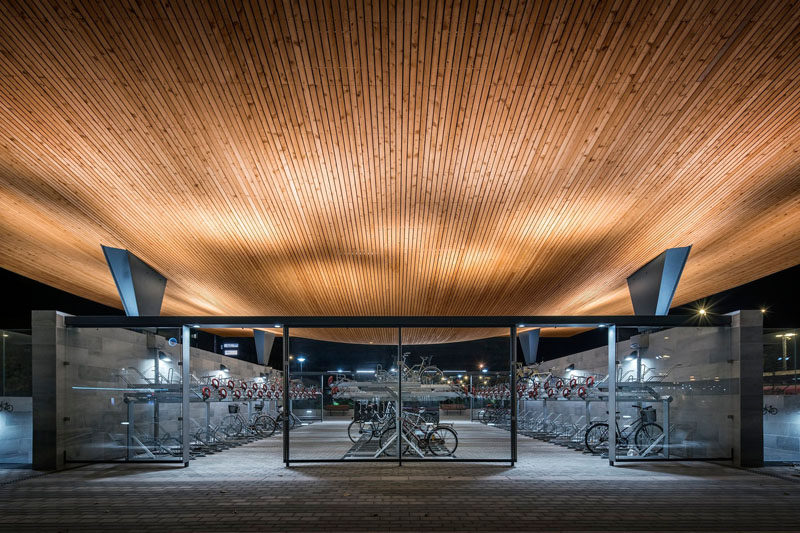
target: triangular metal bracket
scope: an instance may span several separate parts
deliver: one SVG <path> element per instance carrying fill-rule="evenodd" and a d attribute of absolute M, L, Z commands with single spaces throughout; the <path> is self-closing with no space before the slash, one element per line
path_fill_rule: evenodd
<path fill-rule="evenodd" d="M 692 246 L 667 249 L 643 266 L 627 278 L 630 296 L 633 304 L 635 315 L 650 315 L 667 316 L 679 281 Z"/>
<path fill-rule="evenodd" d="M 540 336 L 540 329 L 533 329 L 517 334 L 520 341 L 526 365 L 531 365 L 537 362 L 539 338 Z"/>
<path fill-rule="evenodd" d="M 127 250 L 102 246 L 103 251 L 117 288 L 124 309 L 127 316 L 159 316 L 167 279 L 145 262 Z"/>
<path fill-rule="evenodd" d="M 258 364 L 263 365 L 268 365 L 269 357 L 276 336 L 275 334 L 267 331 L 254 329 L 253 331 L 257 355 Z"/>

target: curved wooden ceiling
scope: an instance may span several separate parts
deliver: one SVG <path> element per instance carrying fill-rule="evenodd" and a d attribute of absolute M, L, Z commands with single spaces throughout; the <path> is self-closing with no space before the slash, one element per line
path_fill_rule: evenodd
<path fill-rule="evenodd" d="M 164 306 L 165 314 L 342 315 L 500 315 L 632 313 L 624 278 L 667 247 L 694 245 L 674 303 L 684 303 L 797 264 L 800 253 L 800 10 L 791 2 L 328 2 L 256 2 L 226 7 L 224 2 L 109 3 L 0 2 L 0 266 L 102 303 L 120 305 L 99 244 L 128 248 L 169 277 Z M 452 334 L 452 340 L 494 333 Z"/>

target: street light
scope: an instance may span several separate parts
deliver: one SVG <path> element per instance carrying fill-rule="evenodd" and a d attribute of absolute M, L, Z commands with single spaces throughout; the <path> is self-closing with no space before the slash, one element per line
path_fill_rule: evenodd
<path fill-rule="evenodd" d="M 300 364 L 300 371 L 302 374 L 303 370 L 303 363 L 304 363 L 306 359 L 304 356 L 300 356 L 296 358 L 297 360 Z"/>

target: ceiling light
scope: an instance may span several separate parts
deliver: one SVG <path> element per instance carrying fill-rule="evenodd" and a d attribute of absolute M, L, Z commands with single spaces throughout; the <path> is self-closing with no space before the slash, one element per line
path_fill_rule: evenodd
<path fill-rule="evenodd" d="M 707 313 L 706 309 L 704 308 L 700 308 L 698 311 L 699 314 L 702 315 L 706 315 Z"/>

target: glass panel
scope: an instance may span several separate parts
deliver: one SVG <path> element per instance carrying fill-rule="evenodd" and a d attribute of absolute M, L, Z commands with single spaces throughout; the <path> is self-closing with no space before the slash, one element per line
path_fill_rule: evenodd
<path fill-rule="evenodd" d="M 395 414 L 397 407 L 397 374 L 395 366 L 397 357 L 397 328 L 330 328 L 324 330 L 324 338 L 308 338 L 315 333 L 297 329 L 290 330 L 289 354 L 290 429 L 289 438 L 290 460 L 338 460 L 359 459 L 396 460 L 396 454 L 385 446 L 395 425 Z"/>
<path fill-rule="evenodd" d="M 32 446 L 31 349 L 31 339 L 30 330 L 0 330 L 0 463 L 10 463 L 27 464 L 32 462 Z"/>
<path fill-rule="evenodd" d="M 798 367 L 797 336 L 800 330 L 796 329 L 764 329 L 764 372 L 763 421 L 764 443 L 764 460 L 771 462 L 800 462 L 800 371 Z"/>
<path fill-rule="evenodd" d="M 63 379 L 63 425 L 66 461 L 119 460 L 182 460 L 181 396 L 182 380 L 178 363 L 181 359 L 180 330 L 133 330 L 117 328 L 67 328 L 65 338 L 65 353 Z"/>
<path fill-rule="evenodd" d="M 651 328 L 617 328 L 617 380 L 616 399 L 617 421 L 617 459 L 638 458 L 731 458 L 734 444 L 734 420 L 738 419 L 736 396 L 738 392 L 738 375 L 734 375 L 729 328 L 715 327 L 681 327 L 658 330 Z M 593 443 L 598 435 L 590 434 L 588 440 Z"/>
<path fill-rule="evenodd" d="M 416 460 L 435 458 L 474 459 L 511 461 L 511 407 L 514 396 L 511 391 L 510 352 L 509 330 L 497 330 L 497 337 L 485 338 L 487 331 L 471 328 L 404 328 L 402 332 L 402 396 L 403 440 L 401 444 L 404 458 Z"/>
<path fill-rule="evenodd" d="M 31 330 L 0 330 L 0 352 L 2 357 L 0 367 L 0 397 L 31 397 Z"/>

